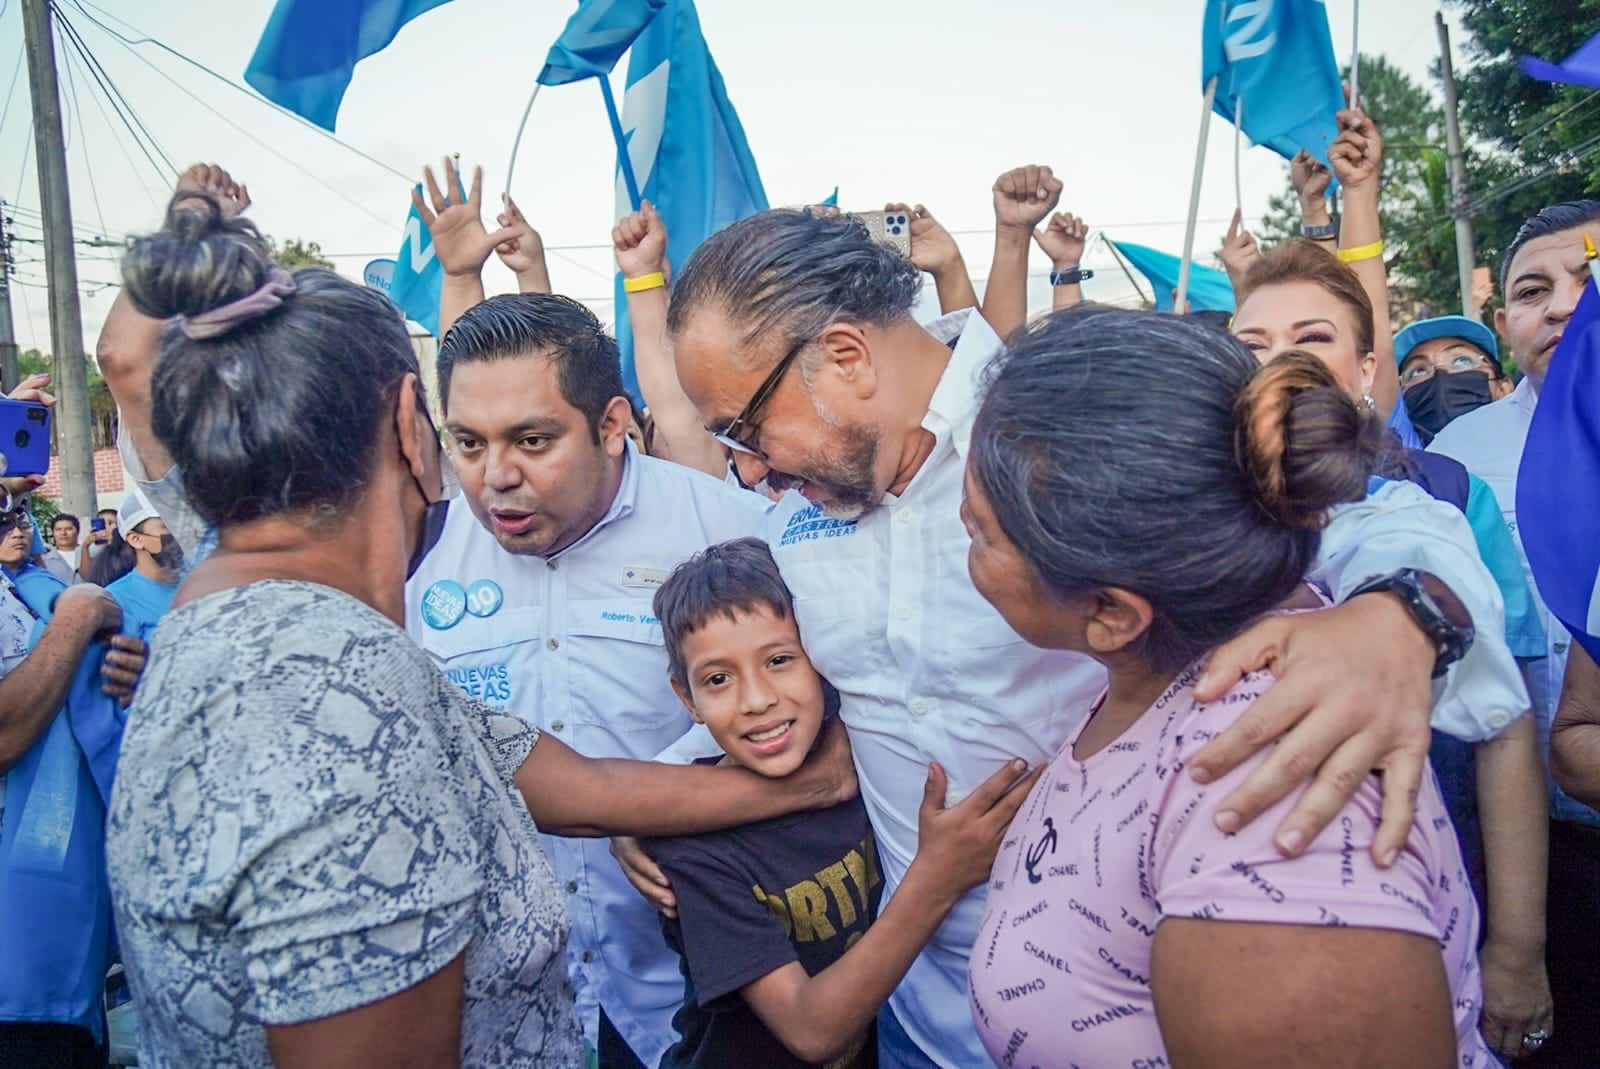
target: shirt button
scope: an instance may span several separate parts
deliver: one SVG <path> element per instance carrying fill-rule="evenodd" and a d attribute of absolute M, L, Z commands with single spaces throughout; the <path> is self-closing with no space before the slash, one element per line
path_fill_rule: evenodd
<path fill-rule="evenodd" d="M 1555 653 L 1560 654 L 1566 653 L 1569 643 L 1565 641 L 1556 641 L 1553 645 L 1553 649 Z"/>
<path fill-rule="evenodd" d="M 547 645 L 550 650 L 555 650 L 559 649 L 560 643 L 558 639 L 552 637 L 547 641 Z"/>
<path fill-rule="evenodd" d="M 909 707 L 912 714 L 919 717 L 925 715 L 928 710 L 928 703 L 925 699 L 917 698 L 910 702 Z"/>
<path fill-rule="evenodd" d="M 566 885 L 566 891 L 570 894 L 575 894 L 578 890 L 578 885 L 576 881 L 568 881 Z"/>
<path fill-rule="evenodd" d="M 551 723 L 551 730 L 558 732 L 563 731 L 565 726 L 564 721 L 556 720 Z"/>
<path fill-rule="evenodd" d="M 1502 710 L 1496 710 L 1489 718 L 1488 722 L 1491 729 L 1496 732 L 1500 731 L 1510 723 L 1511 718 L 1509 714 Z"/>
<path fill-rule="evenodd" d="M 556 570 L 558 566 L 558 562 L 553 559 L 546 559 L 545 564 L 546 562 L 547 569 L 552 571 Z"/>
<path fill-rule="evenodd" d="M 907 605 L 900 605 L 896 610 L 896 614 L 899 619 L 904 620 L 910 619 L 913 614 L 911 607 Z"/>
<path fill-rule="evenodd" d="M 594 952 L 591 950 L 583 950 L 580 956 L 583 963 L 589 963 L 593 961 L 595 956 Z"/>

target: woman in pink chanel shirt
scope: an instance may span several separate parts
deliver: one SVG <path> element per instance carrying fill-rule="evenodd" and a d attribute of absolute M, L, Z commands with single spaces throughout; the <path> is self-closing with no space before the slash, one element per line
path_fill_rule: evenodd
<path fill-rule="evenodd" d="M 999 851 L 970 968 L 971 1010 L 996 1064 L 1041 1067 L 1433 1067 L 1493 1065 L 1477 1030 L 1481 985 L 1474 953 L 1479 921 L 1453 832 L 1431 776 L 1424 785 L 1411 838 L 1390 868 L 1377 868 L 1369 852 L 1381 813 L 1381 786 L 1373 775 L 1325 830 L 1292 860 L 1282 856 L 1270 837 L 1294 796 L 1234 835 L 1217 829 L 1216 807 L 1262 758 L 1207 786 L 1193 781 L 1185 766 L 1204 742 L 1233 723 L 1272 680 L 1266 673 L 1247 677 L 1220 701 L 1203 706 L 1192 695 L 1208 652 L 1291 600 L 1308 609 L 1322 603 L 1303 583 L 1329 506 L 1365 497 L 1379 431 L 1312 356 L 1291 352 L 1263 368 L 1231 338 L 1172 316 L 1094 308 L 1045 320 L 1000 357 L 973 434 L 963 514 L 972 538 L 969 565 L 976 586 L 1029 642 L 1088 653 L 1106 665 L 1110 686 L 1034 788 Z"/>

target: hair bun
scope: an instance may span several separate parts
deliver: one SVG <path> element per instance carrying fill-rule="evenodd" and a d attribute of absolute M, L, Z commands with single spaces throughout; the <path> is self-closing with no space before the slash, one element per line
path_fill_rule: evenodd
<path fill-rule="evenodd" d="M 262 287 L 274 265 L 264 239 L 255 226 L 243 217 L 225 218 L 216 199 L 198 192 L 180 192 L 172 198 L 161 231 L 131 240 L 121 266 L 126 294 L 141 314 L 164 320 L 178 315 L 197 316 L 247 296 Z"/>
<path fill-rule="evenodd" d="M 1326 525 L 1328 509 L 1335 504 L 1360 500 L 1366 495 L 1368 479 L 1375 467 L 1383 427 L 1374 415 L 1357 408 L 1322 361 L 1301 350 L 1280 354 L 1254 374 L 1235 404 L 1235 453 L 1258 505 L 1274 522 L 1290 528 L 1318 529 Z"/>

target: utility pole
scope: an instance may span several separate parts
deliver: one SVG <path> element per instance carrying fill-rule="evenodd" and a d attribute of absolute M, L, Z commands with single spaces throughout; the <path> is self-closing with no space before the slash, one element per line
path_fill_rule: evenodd
<path fill-rule="evenodd" d="M 0 393 L 5 393 L 15 388 L 20 380 L 18 361 L 18 348 L 15 341 L 10 290 L 12 261 L 11 256 L 11 243 L 8 228 L 12 223 L 6 216 L 7 204 L 0 199 Z"/>
<path fill-rule="evenodd" d="M 1436 22 L 1441 52 L 1441 70 L 1445 103 L 1445 115 L 1452 217 L 1455 223 L 1455 229 L 1462 314 L 1474 319 L 1471 303 L 1472 276 L 1476 263 L 1475 246 L 1471 218 L 1467 206 L 1464 153 L 1459 128 L 1457 93 L 1453 70 L 1448 28 L 1442 14 L 1437 12 Z"/>
<path fill-rule="evenodd" d="M 87 362 L 83 339 L 58 80 L 55 59 L 50 0 L 20 0 L 34 119 L 36 162 L 39 180 L 54 367 L 51 389 L 57 399 L 54 414 L 63 491 L 62 508 L 69 513 L 88 516 L 97 508 L 87 389 Z"/>

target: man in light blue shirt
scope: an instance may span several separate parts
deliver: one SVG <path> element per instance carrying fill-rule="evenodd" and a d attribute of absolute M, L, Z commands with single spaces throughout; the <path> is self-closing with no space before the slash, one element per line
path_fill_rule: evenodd
<path fill-rule="evenodd" d="M 132 635 L 147 643 L 158 622 L 168 612 L 177 591 L 185 555 L 176 538 L 143 492 L 136 487 L 128 491 L 118 511 L 118 524 L 135 556 L 135 568 L 106 588 L 122 608 L 124 633 Z"/>
<path fill-rule="evenodd" d="M 589 311 L 567 298 L 527 294 L 496 297 L 471 308 L 453 326 L 439 349 L 438 376 L 446 444 L 465 493 L 449 510 L 441 538 L 407 587 L 407 629 L 463 690 L 546 730 L 588 757 L 652 758 L 687 731 L 692 721 L 669 687 L 667 659 L 651 596 L 675 565 L 710 544 L 763 532 L 770 506 L 766 500 L 693 470 L 643 456 L 626 437 L 630 411 L 621 381 L 618 348 Z M 545 849 L 567 896 L 573 921 L 568 960 L 580 1018 L 603 1066 L 655 1065 L 673 1037 L 670 1018 L 683 999 L 683 980 L 652 908 L 630 888 L 603 841 L 544 837 Z"/>

